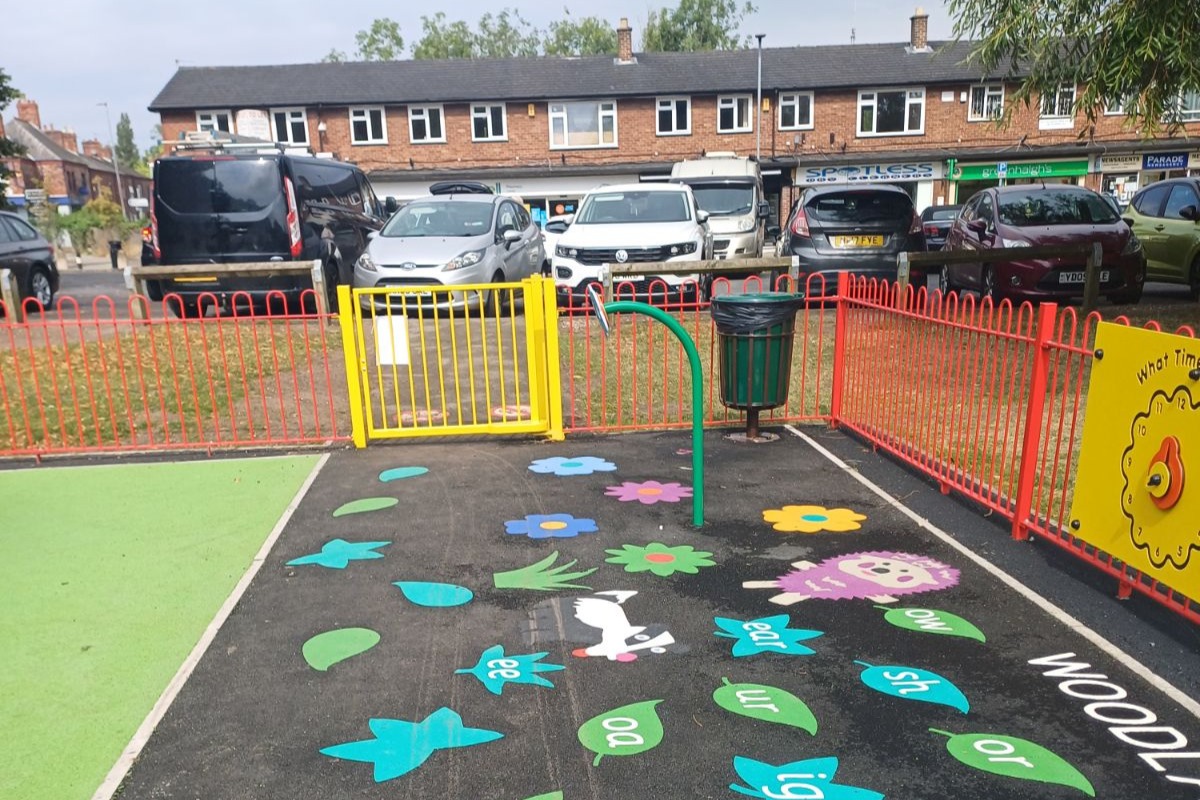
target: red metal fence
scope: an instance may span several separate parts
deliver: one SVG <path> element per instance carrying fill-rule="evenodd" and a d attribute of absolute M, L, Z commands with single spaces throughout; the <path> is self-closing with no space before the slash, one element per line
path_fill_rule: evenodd
<path fill-rule="evenodd" d="M 843 279 L 839 285 L 839 313 L 832 423 L 865 439 L 939 482 L 944 492 L 957 491 L 1010 520 L 1015 539 L 1036 534 L 1119 580 L 1121 597 L 1137 590 L 1192 620 L 1200 623 L 1200 605 L 1070 534 L 1067 518 L 1076 470 L 1098 313 L 1080 322 L 1074 309 L 1067 307 L 976 303 L 973 297 L 909 291 L 900 296 L 894 285 Z M 1184 326 L 1177 332 L 1194 337 L 1194 330 Z"/>
<path fill-rule="evenodd" d="M 332 442 L 348 439 L 348 427 L 339 417 L 338 407 L 345 408 L 344 372 L 334 319 L 313 314 L 267 315 L 253 311 L 249 302 L 233 304 L 233 314 L 196 319 L 178 319 L 167 309 L 172 297 L 158 305 L 136 296 L 119 306 L 108 297 L 97 298 L 90 307 L 80 307 L 71 297 L 63 297 L 54 309 L 42 311 L 34 300 L 25 300 L 26 322 L 17 324 L 7 314 L 0 326 L 0 456 L 40 456 L 53 453 L 256 447 Z"/>

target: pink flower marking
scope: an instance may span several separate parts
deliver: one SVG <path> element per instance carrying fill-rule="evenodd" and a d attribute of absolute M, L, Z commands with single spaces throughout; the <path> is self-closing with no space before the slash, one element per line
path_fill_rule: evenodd
<path fill-rule="evenodd" d="M 619 486 L 609 486 L 605 492 L 606 496 L 614 497 L 623 502 L 637 501 L 645 505 L 651 505 L 661 502 L 677 503 L 686 498 L 690 498 L 693 493 L 692 488 L 676 482 L 662 483 L 651 480 L 642 482 L 625 481 Z"/>

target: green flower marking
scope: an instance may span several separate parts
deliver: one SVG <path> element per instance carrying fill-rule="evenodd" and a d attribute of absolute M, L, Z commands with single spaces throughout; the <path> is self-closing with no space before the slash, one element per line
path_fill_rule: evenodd
<path fill-rule="evenodd" d="M 626 544 L 619 549 L 605 550 L 611 557 L 605 562 L 624 565 L 625 571 L 632 573 L 648 571 L 657 576 L 666 577 L 678 572 L 690 574 L 697 574 L 700 568 L 715 566 L 715 562 L 710 559 L 713 553 L 695 550 L 691 545 L 670 546 L 656 542 L 643 546 Z"/>

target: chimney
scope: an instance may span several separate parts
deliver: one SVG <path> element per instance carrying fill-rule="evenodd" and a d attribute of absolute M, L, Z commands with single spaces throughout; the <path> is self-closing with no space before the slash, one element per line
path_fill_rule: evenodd
<path fill-rule="evenodd" d="M 914 14 L 910 19 L 910 45 L 906 48 L 909 53 L 928 53 L 932 51 L 928 44 L 928 16 L 922 7 L 917 7 Z"/>
<path fill-rule="evenodd" d="M 63 132 L 63 146 L 67 149 L 74 153 L 79 153 L 79 147 L 76 133 L 71 128 L 66 128 Z"/>
<path fill-rule="evenodd" d="M 106 146 L 101 146 L 100 151 L 100 155 L 99 157 L 103 160 L 112 162 L 113 158 L 112 151 L 110 147 Z"/>
<path fill-rule="evenodd" d="M 620 64 L 628 64 L 635 63 L 632 47 L 632 31 L 627 18 L 620 18 L 619 24 L 616 30 L 617 38 L 617 55 L 616 62 Z"/>
<path fill-rule="evenodd" d="M 91 139 L 82 141 L 83 154 L 92 158 L 102 158 L 102 145 L 100 141 L 96 139 Z"/>
<path fill-rule="evenodd" d="M 66 135 L 64 131 L 57 130 L 52 126 L 47 126 L 42 132 L 45 136 L 60 148 L 66 149 Z"/>
<path fill-rule="evenodd" d="M 35 101 L 26 99 L 20 99 L 17 103 L 17 116 L 21 120 L 36 128 L 41 129 L 40 115 L 38 105 Z"/>

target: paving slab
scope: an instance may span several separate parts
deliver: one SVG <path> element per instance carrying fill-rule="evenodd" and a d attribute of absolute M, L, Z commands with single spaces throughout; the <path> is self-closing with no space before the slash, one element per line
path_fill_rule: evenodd
<path fill-rule="evenodd" d="M 1058 619 L 792 435 L 768 445 L 734 444 L 715 432 L 706 435 L 708 504 L 704 528 L 692 529 L 690 501 L 665 502 L 674 489 L 647 484 L 692 481 L 687 433 L 638 434 L 555 443 L 471 442 L 382 446 L 334 454 L 296 510 L 266 562 L 144 749 L 119 793 L 124 798 L 535 798 L 778 797 L 803 798 L 1196 798 L 1200 793 L 1200 721 L 1195 703 L 1156 688 L 1139 668 Z M 524 569 L 558 552 L 554 567 L 576 562 L 557 579 L 581 588 L 516 588 L 555 580 L 547 563 L 534 578 Z M 597 458 L 616 470 L 567 475 L 531 471 L 531 463 L 559 457 L 558 471 L 585 473 Z M 626 482 L 626 502 L 605 492 Z M 955 525 L 990 524 L 956 515 Z"/>

